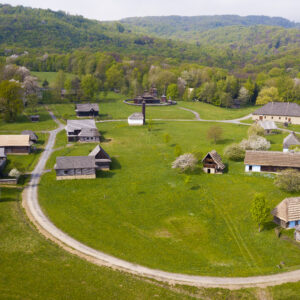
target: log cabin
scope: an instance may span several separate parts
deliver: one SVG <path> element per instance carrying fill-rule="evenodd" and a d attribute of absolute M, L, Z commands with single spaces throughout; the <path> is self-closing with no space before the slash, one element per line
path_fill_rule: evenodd
<path fill-rule="evenodd" d="M 213 150 L 207 154 L 202 161 L 203 165 L 203 170 L 205 173 L 212 174 L 221 174 L 223 173 L 225 169 L 225 165 L 224 165 L 220 156 L 215 150 Z"/>
<path fill-rule="evenodd" d="M 76 112 L 77 117 L 95 117 L 99 115 L 99 105 L 96 103 L 87 103 L 85 104 L 76 104 L 75 112 Z"/>
<path fill-rule="evenodd" d="M 295 153 L 288 152 L 270 151 L 254 151 L 246 151 L 244 163 L 246 172 L 266 172 L 273 173 L 279 172 L 286 169 L 293 169 L 300 170 L 300 153 L 295 152 Z"/>
<path fill-rule="evenodd" d="M 56 163 L 54 167 L 56 174 L 56 179 L 59 180 L 83 179 L 92 179 L 96 178 L 96 170 L 95 157 L 91 156 L 67 156 L 65 157 L 56 157 Z"/>
<path fill-rule="evenodd" d="M 300 225 L 300 197 L 290 197 L 292 198 L 287 198 L 285 199 L 281 202 L 273 209 L 271 213 L 274 217 L 274 222 L 284 228 L 293 228 L 299 225 Z"/>
<path fill-rule="evenodd" d="M 265 105 L 257 110 L 252 114 L 252 119 L 257 121 L 262 120 L 278 122 L 283 123 L 298 124 L 299 126 L 300 122 L 300 107 L 297 103 L 287 102 L 270 102 Z"/>
<path fill-rule="evenodd" d="M 0 135 L 0 147 L 5 149 L 4 150 L 6 155 L 9 154 L 23 155 L 28 154 L 31 152 L 31 147 L 32 143 L 30 141 L 30 136 L 28 135 Z"/>
<path fill-rule="evenodd" d="M 110 166 L 112 161 L 110 157 L 103 148 L 99 145 L 97 145 L 89 155 L 95 158 L 96 170 L 99 170 L 106 171 L 110 170 Z"/>
<path fill-rule="evenodd" d="M 68 142 L 78 142 L 76 141 L 85 142 L 90 142 L 88 143 L 95 142 L 100 142 L 100 134 L 96 126 L 95 120 L 87 119 L 83 120 L 68 120 L 67 123 L 66 129 L 68 140 Z"/>
<path fill-rule="evenodd" d="M 32 115 L 28 118 L 30 118 L 31 122 L 39 122 L 40 120 L 40 116 L 38 115 Z"/>

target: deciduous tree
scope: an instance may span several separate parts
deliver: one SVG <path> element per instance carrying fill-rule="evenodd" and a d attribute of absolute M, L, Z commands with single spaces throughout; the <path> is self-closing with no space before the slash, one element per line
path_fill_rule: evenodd
<path fill-rule="evenodd" d="M 251 211 L 252 218 L 254 221 L 258 226 L 258 230 L 259 232 L 261 231 L 261 227 L 267 219 L 269 215 L 270 211 L 269 207 L 267 206 L 265 196 L 262 194 L 256 194 L 252 202 L 250 211 Z"/>

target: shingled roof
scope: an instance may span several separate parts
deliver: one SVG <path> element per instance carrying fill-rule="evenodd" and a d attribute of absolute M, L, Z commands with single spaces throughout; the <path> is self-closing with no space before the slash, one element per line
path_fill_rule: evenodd
<path fill-rule="evenodd" d="M 72 132 L 76 130 L 81 130 L 84 128 L 97 128 L 96 125 L 95 120 L 91 119 L 83 119 L 81 120 L 67 120 L 67 124 L 66 129 L 68 132 Z"/>
<path fill-rule="evenodd" d="M 210 155 L 211 157 L 220 169 L 224 170 L 225 169 L 225 165 L 224 165 L 220 156 L 216 151 L 217 150 L 213 150 L 208 153 L 207 154 L 202 161 L 204 161 L 207 156 Z"/>
<path fill-rule="evenodd" d="M 274 121 L 259 121 L 258 124 L 259 125 L 265 130 L 274 130 L 278 129 Z"/>
<path fill-rule="evenodd" d="M 32 131 L 30 130 L 25 130 L 20 134 L 24 135 L 28 135 L 30 136 L 30 140 L 33 141 L 37 141 L 38 139 L 37 135 Z"/>
<path fill-rule="evenodd" d="M 16 146 L 24 147 L 28 147 L 31 145 L 30 140 L 30 136 L 28 135 L 0 135 L 0 147 L 6 147 L 13 146 L 18 147 Z"/>
<path fill-rule="evenodd" d="M 297 103 L 283 102 L 270 102 L 265 105 L 254 112 L 253 111 L 253 115 L 268 115 L 279 116 L 296 117 L 300 117 L 300 107 Z"/>
<path fill-rule="evenodd" d="M 83 128 L 79 134 L 78 135 L 78 136 L 83 137 L 99 137 L 100 135 L 99 131 L 97 130 L 99 129 L 93 128 Z"/>
<path fill-rule="evenodd" d="M 99 145 L 98 145 L 91 151 L 93 152 L 90 152 L 89 156 L 95 157 L 99 155 L 100 153 L 100 157 L 101 156 L 106 158 L 96 159 L 97 161 L 99 160 L 107 162 L 111 162 L 111 159 L 108 153 Z"/>
<path fill-rule="evenodd" d="M 127 118 L 130 120 L 143 120 L 144 116 L 143 117 L 143 113 L 137 113 L 139 112 L 135 113 L 134 113 Z"/>
<path fill-rule="evenodd" d="M 300 153 L 281 152 L 277 151 L 246 151 L 245 159 L 243 164 L 250 165 L 266 166 L 289 167 L 296 167 L 300 168 Z"/>
<path fill-rule="evenodd" d="M 294 132 L 291 133 L 284 139 L 283 144 L 283 148 L 285 149 L 289 149 L 290 146 L 295 145 L 300 145 L 300 142 L 298 138 Z"/>
<path fill-rule="evenodd" d="M 99 112 L 99 107 L 97 103 L 87 103 L 83 104 L 76 104 L 76 111 L 81 112 L 89 112 L 93 110 L 94 111 Z"/>
<path fill-rule="evenodd" d="M 56 160 L 56 164 L 54 168 L 54 169 L 58 170 L 59 169 L 81 169 L 92 168 L 96 168 L 95 162 L 95 158 L 92 156 L 66 156 L 62 157 L 57 157 Z"/>
<path fill-rule="evenodd" d="M 272 210 L 271 214 L 276 217 L 287 222 L 300 220 L 300 197 L 294 197 L 290 198 L 285 199 L 281 202 Z"/>

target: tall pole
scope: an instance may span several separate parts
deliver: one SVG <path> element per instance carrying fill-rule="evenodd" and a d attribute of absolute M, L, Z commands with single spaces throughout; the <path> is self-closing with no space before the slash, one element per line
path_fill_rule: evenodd
<path fill-rule="evenodd" d="M 142 107 L 143 121 L 143 125 L 145 125 L 146 117 L 146 104 L 145 99 L 142 103 Z"/>

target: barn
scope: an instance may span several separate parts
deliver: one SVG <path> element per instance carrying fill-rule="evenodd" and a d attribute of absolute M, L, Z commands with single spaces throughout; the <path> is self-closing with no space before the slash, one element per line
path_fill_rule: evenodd
<path fill-rule="evenodd" d="M 207 153 L 207 154 L 202 161 L 203 165 L 203 170 L 205 173 L 212 174 L 222 174 L 224 171 L 225 167 L 219 154 L 214 150 L 210 151 L 212 152 Z"/>
<path fill-rule="evenodd" d="M 110 157 L 103 148 L 99 145 L 97 145 L 89 155 L 95 158 L 96 169 L 105 171 L 110 170 L 110 165 L 112 161 Z"/>
<path fill-rule="evenodd" d="M 75 112 L 76 112 L 77 117 L 95 117 L 99 115 L 99 105 L 96 103 L 86 103 L 84 104 L 76 104 Z"/>
<path fill-rule="evenodd" d="M 30 136 L 28 135 L 0 135 L 0 148 L 4 148 L 5 154 L 18 154 L 22 155 L 29 154 L 31 151 L 31 147 Z"/>

